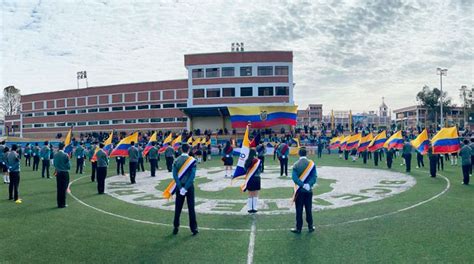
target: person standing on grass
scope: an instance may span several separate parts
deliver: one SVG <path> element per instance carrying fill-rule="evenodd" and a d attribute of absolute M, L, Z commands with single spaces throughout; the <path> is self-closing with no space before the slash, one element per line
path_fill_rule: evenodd
<path fill-rule="evenodd" d="M 96 154 L 97 158 L 97 184 L 98 194 L 102 194 L 104 193 L 105 185 L 105 181 L 107 174 L 107 168 L 109 164 L 109 160 L 107 155 L 105 151 L 103 149 L 104 145 L 103 143 L 99 143 L 99 149 Z"/>
<path fill-rule="evenodd" d="M 87 154 L 88 154 L 88 160 L 90 161 L 91 165 L 91 182 L 94 182 L 96 178 L 96 176 L 97 162 L 92 160 L 93 157 L 95 153 L 96 146 L 95 142 L 90 148 Z"/>
<path fill-rule="evenodd" d="M 49 142 L 45 140 L 44 145 L 41 149 L 40 153 L 40 157 L 42 161 L 42 178 L 45 178 L 45 173 L 47 178 L 50 178 L 49 171 L 50 166 L 50 162 L 51 150 L 49 146 Z"/>
<path fill-rule="evenodd" d="M 391 149 L 386 151 L 386 160 L 388 169 L 391 169 L 392 168 L 393 158 L 395 154 L 395 153 L 394 149 Z"/>
<path fill-rule="evenodd" d="M 18 192 L 20 180 L 20 160 L 18 152 L 17 154 L 18 148 L 17 144 L 13 144 L 11 151 L 8 152 L 8 147 L 5 147 L 5 150 L 7 150 L 5 158 L 7 169 L 9 172 L 9 179 L 10 177 L 9 186 L 9 200 L 14 200 L 18 204 L 22 203 L 22 201 L 19 197 L 19 192 Z"/>
<path fill-rule="evenodd" d="M 57 204 L 58 208 L 63 208 L 67 207 L 66 202 L 66 193 L 68 188 L 69 182 L 69 171 L 71 167 L 69 156 L 64 152 L 64 147 L 65 147 L 64 143 L 60 143 L 58 150 L 54 155 L 53 160 L 53 164 L 55 169 L 55 173 L 57 186 Z"/>
<path fill-rule="evenodd" d="M 152 144 L 152 147 L 147 154 L 148 159 L 150 164 L 151 177 L 155 177 L 156 171 L 156 170 L 158 167 L 158 157 L 159 155 L 158 150 L 156 147 L 156 142 L 154 141 L 150 144 Z"/>
<path fill-rule="evenodd" d="M 423 167 L 424 169 L 424 158 L 422 154 L 417 150 L 416 149 L 417 159 L 417 167 L 415 168 L 421 168 Z"/>
<path fill-rule="evenodd" d="M 78 173 L 82 174 L 83 173 L 84 161 L 85 152 L 84 150 L 83 143 L 82 141 L 78 147 L 77 147 L 75 151 L 76 161 L 76 174 Z"/>
<path fill-rule="evenodd" d="M 308 229 L 310 233 L 315 231 L 315 228 L 313 224 L 312 211 L 312 198 L 313 196 L 312 189 L 317 180 L 317 174 L 316 167 L 313 161 L 309 160 L 307 157 L 307 152 L 304 147 L 299 149 L 298 153 L 300 157 L 298 161 L 293 165 L 292 174 L 292 179 L 295 185 L 295 191 L 293 199 L 295 203 L 296 211 L 296 227 L 290 231 L 297 234 L 301 233 L 302 228 L 303 224 L 303 207 L 306 212 L 306 220 L 308 225 Z"/>
<path fill-rule="evenodd" d="M 37 142 L 35 145 L 32 150 L 33 162 L 33 171 L 38 171 L 40 158 L 40 149 Z"/>
<path fill-rule="evenodd" d="M 10 183 L 9 176 L 8 167 L 6 163 L 6 149 L 8 149 L 5 145 L 5 141 L 1 141 L 3 142 L 0 142 L 0 169 L 3 174 L 3 178 L 4 184 L 8 184 Z"/>
<path fill-rule="evenodd" d="M 428 150 L 428 155 L 430 170 L 430 176 L 434 178 L 436 177 L 437 164 L 438 160 L 438 156 L 437 154 L 433 154 L 432 147 L 430 143 Z"/>
<path fill-rule="evenodd" d="M 462 184 L 467 185 L 469 185 L 470 178 L 469 174 L 471 165 L 471 156 L 472 150 L 469 145 L 469 142 L 466 138 L 463 143 L 464 143 L 464 145 L 461 149 L 459 153 L 461 157 L 462 161 L 462 166 L 463 180 Z"/>
<path fill-rule="evenodd" d="M 132 140 L 131 145 L 128 149 L 129 161 L 129 173 L 131 184 L 135 184 L 136 182 L 136 176 L 137 166 L 139 157 L 139 153 L 138 149 L 135 146 L 135 142 L 133 141 Z"/>
<path fill-rule="evenodd" d="M 119 156 L 116 157 L 117 174 L 118 175 L 125 175 L 124 168 L 125 161 L 125 157 Z"/>
<path fill-rule="evenodd" d="M 196 219 L 195 208 L 194 182 L 196 171 L 196 160 L 188 155 L 190 148 L 187 143 L 183 143 L 181 147 L 182 153 L 173 164 L 172 173 L 176 186 L 176 191 L 175 212 L 173 226 L 174 224 L 173 234 L 175 235 L 178 233 L 180 224 L 180 217 L 184 203 L 185 198 L 186 199 L 188 208 L 190 228 L 193 236 L 199 233 Z"/>
<path fill-rule="evenodd" d="M 142 172 L 146 171 L 144 169 L 144 163 L 143 150 L 144 150 L 141 143 L 140 143 L 138 147 L 138 158 L 137 171 L 142 171 Z"/>
<path fill-rule="evenodd" d="M 471 150 L 471 162 L 470 175 L 472 175 L 473 168 L 474 164 L 474 138 L 471 138 L 470 142 L 471 140 L 471 142 L 469 146 L 470 146 Z"/>
<path fill-rule="evenodd" d="M 288 157 L 290 150 L 290 148 L 286 142 L 282 142 L 279 146 L 277 150 L 277 156 L 279 160 L 280 164 L 280 176 L 283 177 L 283 175 L 288 176 Z"/>
<path fill-rule="evenodd" d="M 408 142 L 408 138 L 406 138 L 406 141 L 404 145 L 402 150 L 404 159 L 405 161 L 406 168 L 406 172 L 408 172 L 408 174 L 411 170 L 411 162 L 412 156 L 411 151 L 412 153 L 412 147 L 409 141 Z"/>
<path fill-rule="evenodd" d="M 32 151 L 30 145 L 30 143 L 27 143 L 24 149 L 25 165 L 25 167 L 31 166 L 31 155 Z"/>
<path fill-rule="evenodd" d="M 224 164 L 225 170 L 225 177 L 232 177 L 232 173 L 233 159 L 233 149 L 231 145 L 230 141 L 227 141 L 225 146 L 223 150 L 223 155 L 222 160 Z"/>
<path fill-rule="evenodd" d="M 255 156 L 257 155 L 256 150 L 252 148 L 249 150 L 249 154 L 244 166 L 246 173 L 246 178 L 245 176 L 246 181 L 241 189 L 243 192 L 248 191 L 248 196 L 249 194 L 247 205 L 248 209 L 248 213 L 258 213 L 258 193 L 261 188 L 260 165 L 260 160 Z"/>
<path fill-rule="evenodd" d="M 174 150 L 172 146 L 168 145 L 164 152 L 165 157 L 166 161 L 166 164 L 168 172 L 172 172 L 172 168 L 174 160 Z M 198 146 L 199 147 L 199 143 Z M 197 148 L 199 149 L 201 148 Z"/>
<path fill-rule="evenodd" d="M 264 172 L 265 157 L 266 151 L 265 143 L 263 142 L 261 142 L 256 148 L 257 156 L 258 158 L 261 162 L 260 168 L 262 173 Z"/>

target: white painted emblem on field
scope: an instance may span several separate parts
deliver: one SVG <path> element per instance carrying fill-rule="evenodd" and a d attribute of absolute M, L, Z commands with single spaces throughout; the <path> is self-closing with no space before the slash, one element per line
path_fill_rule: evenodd
<path fill-rule="evenodd" d="M 329 167 L 317 167 L 318 173 L 318 180 L 321 185 L 329 185 L 333 190 L 313 196 L 313 206 L 315 210 L 332 209 L 377 201 L 404 192 L 416 184 L 416 180 L 412 177 L 405 174 L 383 170 L 357 168 Z M 230 179 L 223 176 L 224 172 L 222 168 L 198 168 L 197 178 L 203 178 L 208 182 L 195 184 L 196 191 L 207 192 L 205 196 L 210 198 L 203 198 L 196 194 L 196 209 L 197 213 L 218 214 L 229 214 L 234 215 L 247 214 L 246 202 L 247 193 L 240 193 L 239 187 L 242 181 L 236 181 L 232 186 Z M 169 182 L 171 175 L 167 171 L 159 170 L 155 177 L 150 177 L 148 172 L 137 173 L 137 184 L 131 185 L 128 177 L 120 176 L 114 176 L 106 179 L 106 193 L 111 196 L 123 201 L 139 205 L 167 210 L 174 211 L 174 200 L 169 200 L 162 198 L 162 192 L 155 187 L 162 181 Z M 294 212 L 294 205 L 291 200 L 293 184 L 291 177 L 279 178 L 279 167 L 265 168 L 265 173 L 261 174 L 262 179 L 261 183 L 262 189 L 259 201 L 259 214 L 281 214 Z M 287 188 L 288 192 L 280 197 L 272 199 L 265 199 L 265 193 L 270 193 L 273 188 Z M 238 199 L 227 199 L 220 194 L 224 190 L 239 193 Z"/>

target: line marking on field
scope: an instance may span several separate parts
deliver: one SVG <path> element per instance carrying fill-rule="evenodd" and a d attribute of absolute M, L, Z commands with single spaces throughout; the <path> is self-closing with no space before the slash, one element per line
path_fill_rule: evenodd
<path fill-rule="evenodd" d="M 247 260 L 247 264 L 252 264 L 253 262 L 254 251 L 256 234 L 256 216 L 254 215 L 252 215 L 252 222 L 249 239 L 248 253 Z"/>
<path fill-rule="evenodd" d="M 393 215 L 412 209 L 427 203 L 434 200 L 438 198 L 444 194 L 449 190 L 451 185 L 450 180 L 446 177 L 438 173 L 447 183 L 446 188 L 442 191 L 434 196 L 430 198 L 415 204 L 398 210 L 380 215 L 342 222 L 338 223 L 321 225 L 317 225 L 316 227 L 331 227 L 373 220 L 376 219 Z M 169 224 L 137 219 L 112 213 L 88 204 L 76 197 L 71 191 L 69 194 L 70 196 L 81 204 L 87 207 L 102 213 L 119 218 L 126 220 L 144 224 L 172 227 L 173 225 Z M 199 229 L 204 230 L 218 231 L 239 232 L 252 232 L 253 227 L 256 234 L 256 223 L 254 226 L 255 218 L 250 229 L 217 228 L 207 227 L 199 227 Z M 278 228 L 274 229 L 259 229 L 258 231 L 270 232 L 277 231 L 285 231 L 290 230 L 287 228 Z M 69 189 L 73 183 L 83 178 L 89 176 L 83 176 L 74 180 L 69 183 Z M 249 244 L 249 254 L 250 252 L 250 242 Z M 252 249 L 252 258 L 253 256 L 253 247 Z"/>

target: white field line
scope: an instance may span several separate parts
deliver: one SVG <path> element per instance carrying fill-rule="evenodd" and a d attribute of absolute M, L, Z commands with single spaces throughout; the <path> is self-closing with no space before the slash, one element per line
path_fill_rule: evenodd
<path fill-rule="evenodd" d="M 254 250 L 255 246 L 256 230 L 256 216 L 254 215 L 252 215 L 253 218 L 251 228 L 249 239 L 248 253 L 247 260 L 247 264 L 252 264 L 253 262 Z"/>

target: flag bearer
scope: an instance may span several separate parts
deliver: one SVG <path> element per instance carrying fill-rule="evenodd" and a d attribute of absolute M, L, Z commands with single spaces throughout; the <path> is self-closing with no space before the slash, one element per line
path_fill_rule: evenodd
<path fill-rule="evenodd" d="M 293 199 L 295 203 L 296 209 L 296 228 L 292 229 L 291 232 L 299 234 L 301 232 L 303 224 L 303 208 L 305 208 L 306 215 L 306 219 L 308 226 L 309 232 L 314 232 L 315 228 L 313 224 L 312 211 L 312 197 L 313 195 L 312 190 L 313 186 L 316 182 L 317 178 L 317 174 L 316 167 L 313 161 L 309 160 L 306 156 L 307 156 L 307 152 L 305 148 L 300 148 L 299 153 L 300 159 L 293 165 L 292 178 L 295 184 L 295 191 Z"/>
<path fill-rule="evenodd" d="M 57 204 L 58 208 L 63 208 L 67 207 L 66 202 L 66 194 L 69 183 L 69 171 L 71 166 L 69 156 L 64 151 L 64 147 L 65 147 L 64 143 L 60 143 L 58 151 L 54 155 L 53 160 L 53 164 L 55 168 L 55 172 L 57 187 Z"/>
<path fill-rule="evenodd" d="M 132 140 L 131 145 L 128 149 L 129 161 L 129 171 L 131 184 L 135 184 L 136 182 L 135 180 L 139 156 L 139 152 L 137 148 L 135 146 L 135 142 L 133 141 Z"/>
<path fill-rule="evenodd" d="M 412 156 L 411 151 L 412 153 L 412 147 L 408 139 L 409 138 L 407 138 L 404 145 L 402 150 L 404 159 L 405 160 L 406 172 L 410 172 L 411 170 L 411 162 Z"/>
<path fill-rule="evenodd" d="M 430 174 L 432 178 L 436 177 L 437 165 L 438 160 L 438 156 L 437 154 L 433 154 L 432 147 L 430 143 L 428 150 L 428 155 L 430 170 Z"/>
<path fill-rule="evenodd" d="M 395 152 L 393 148 L 392 149 L 386 150 L 386 156 L 387 166 L 390 170 L 392 168 L 393 158 L 395 154 Z"/>
<path fill-rule="evenodd" d="M 260 169 L 261 162 L 256 156 L 257 154 L 254 148 L 251 148 L 247 160 L 245 161 L 246 181 L 241 188 L 242 192 L 248 191 L 248 196 L 249 196 L 247 204 L 248 209 L 248 213 L 258 213 L 258 193 L 261 188 L 261 184 Z"/>

